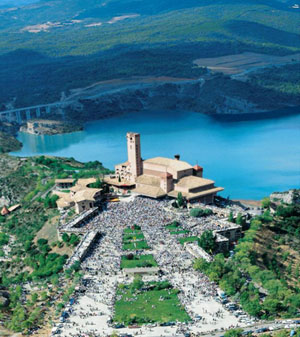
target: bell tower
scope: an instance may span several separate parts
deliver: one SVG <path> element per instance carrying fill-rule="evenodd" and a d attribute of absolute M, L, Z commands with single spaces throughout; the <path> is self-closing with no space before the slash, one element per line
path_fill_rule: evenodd
<path fill-rule="evenodd" d="M 140 134 L 131 132 L 130 132 L 128 133 L 127 134 L 127 142 L 128 160 L 130 167 L 129 166 L 130 176 L 130 181 L 135 182 L 136 178 L 141 175 L 143 171 L 141 155 Z"/>

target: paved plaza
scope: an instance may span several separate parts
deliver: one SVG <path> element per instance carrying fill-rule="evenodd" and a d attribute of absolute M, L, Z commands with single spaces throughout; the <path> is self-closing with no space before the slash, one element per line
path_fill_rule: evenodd
<path fill-rule="evenodd" d="M 210 282 L 207 277 L 193 269 L 193 258 L 178 241 L 178 237 L 164 227 L 175 219 L 186 229 L 190 230 L 192 235 L 200 235 L 205 229 L 220 229 L 215 215 L 205 219 L 194 219 L 185 214 L 178 214 L 171 211 L 167 201 L 159 201 L 138 197 L 120 203 L 111 204 L 87 225 L 84 230 L 96 230 L 103 234 L 81 264 L 84 274 L 82 292 L 77 292 L 75 304 L 69 309 L 69 318 L 63 323 L 59 324 L 58 336 L 108 336 L 112 333 L 137 335 L 142 336 L 174 336 L 188 331 L 198 334 L 205 332 L 242 325 L 232 313 L 226 310 L 220 302 L 216 301 L 217 289 L 216 285 Z M 116 289 L 119 283 L 130 284 L 134 279 L 130 276 L 125 276 L 120 268 L 121 256 L 130 252 L 122 250 L 122 244 L 124 229 L 135 224 L 140 227 L 151 250 L 131 252 L 135 254 L 152 254 L 161 272 L 159 275 L 150 275 L 142 277 L 144 281 L 161 281 L 168 280 L 174 288 L 180 290 L 179 299 L 192 320 L 190 323 L 179 323 L 175 326 L 169 327 L 155 326 L 155 324 L 149 324 L 135 329 L 129 328 L 116 329 L 112 323 L 114 308 Z"/>

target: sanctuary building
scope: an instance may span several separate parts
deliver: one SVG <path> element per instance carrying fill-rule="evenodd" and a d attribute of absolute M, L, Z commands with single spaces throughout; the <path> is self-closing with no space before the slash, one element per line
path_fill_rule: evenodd
<path fill-rule="evenodd" d="M 127 144 L 128 160 L 124 163 L 119 164 L 115 166 L 115 173 L 117 182 L 116 186 L 130 186 L 134 187 L 133 192 L 146 196 L 154 198 L 159 198 L 167 196 L 177 198 L 179 191 L 189 201 L 196 201 L 208 204 L 213 203 L 214 197 L 217 193 L 224 189 L 220 187 L 215 187 L 215 182 L 211 180 L 203 178 L 203 168 L 197 165 L 193 166 L 186 162 L 181 160 L 179 155 L 175 155 L 174 159 L 162 157 L 158 157 L 142 160 L 141 153 L 140 134 L 129 132 L 127 135 Z"/>

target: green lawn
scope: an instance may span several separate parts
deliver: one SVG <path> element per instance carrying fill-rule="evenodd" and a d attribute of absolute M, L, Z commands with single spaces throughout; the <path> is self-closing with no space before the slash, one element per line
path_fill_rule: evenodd
<path fill-rule="evenodd" d="M 146 255 L 134 256 L 132 260 L 128 260 L 127 257 L 128 256 L 122 256 L 121 260 L 121 264 L 120 268 L 122 269 L 127 268 L 148 267 L 155 267 L 158 265 L 157 264 L 153 256 L 154 255 L 148 254 L 150 255 Z"/>
<path fill-rule="evenodd" d="M 144 233 L 138 232 L 140 233 L 126 234 L 124 235 L 123 240 L 124 243 L 128 241 L 144 240 L 145 238 L 143 234 Z"/>
<path fill-rule="evenodd" d="M 170 234 L 172 235 L 187 234 L 191 231 L 185 230 L 179 230 L 177 231 L 171 231 Z"/>
<path fill-rule="evenodd" d="M 171 225 L 167 225 L 166 228 L 167 229 L 170 231 L 174 231 L 177 230 L 181 228 L 181 226 L 179 225 L 169 224 Z"/>
<path fill-rule="evenodd" d="M 192 237 L 179 238 L 178 241 L 181 242 L 179 243 L 183 245 L 185 242 L 193 242 L 198 240 L 198 237 L 194 236 L 190 236 Z"/>
<path fill-rule="evenodd" d="M 124 234 L 135 234 L 135 235 L 143 233 L 142 232 L 142 231 L 137 229 L 125 228 L 124 230 Z"/>
<path fill-rule="evenodd" d="M 117 297 L 122 296 L 115 304 L 115 310 L 114 323 L 122 323 L 126 325 L 130 325 L 135 323 L 139 324 L 156 322 L 160 323 L 181 321 L 179 322 L 185 322 L 190 320 L 190 318 L 181 304 L 177 296 L 178 290 L 170 288 L 157 290 L 153 286 L 160 284 L 158 283 L 149 283 L 145 286 L 151 286 L 153 287 L 145 290 L 139 290 L 133 289 L 132 285 L 119 287 L 117 291 Z"/>
<path fill-rule="evenodd" d="M 141 241 L 137 241 L 135 242 L 125 243 L 123 245 L 123 250 L 135 250 L 150 249 L 150 248 L 145 240 Z"/>

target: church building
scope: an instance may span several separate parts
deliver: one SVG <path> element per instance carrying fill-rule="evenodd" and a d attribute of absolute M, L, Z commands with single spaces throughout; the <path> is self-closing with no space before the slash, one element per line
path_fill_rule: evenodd
<path fill-rule="evenodd" d="M 157 157 L 145 160 L 141 159 L 141 151 L 140 134 L 129 132 L 127 135 L 127 144 L 128 160 L 124 163 L 119 164 L 115 166 L 115 174 L 120 186 L 123 184 L 136 186 L 132 191 L 138 194 L 154 198 L 159 198 L 168 196 L 173 198 L 177 198 L 179 191 L 189 201 L 196 201 L 208 204 L 212 203 L 216 194 L 224 189 L 220 187 L 215 187 L 215 182 L 211 180 L 203 178 L 203 168 L 197 165 L 193 166 L 186 162 L 181 160 L 179 154 L 173 159 L 162 157 Z"/>

